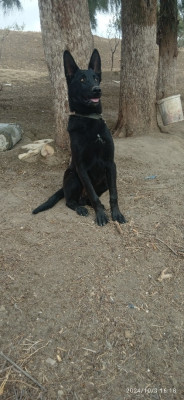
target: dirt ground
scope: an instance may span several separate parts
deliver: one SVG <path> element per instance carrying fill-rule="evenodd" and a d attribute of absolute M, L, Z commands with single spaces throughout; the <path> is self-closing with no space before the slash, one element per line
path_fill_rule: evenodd
<path fill-rule="evenodd" d="M 22 151 L 21 146 L 37 139 L 54 137 L 54 121 L 51 90 L 39 33 L 6 32 L 0 31 L 1 69 L 0 122 L 15 122 L 20 124 L 24 131 L 24 138 L 11 150 L 0 153 L 1 164 L 0 175 L 0 200 L 1 204 L 0 225 L 1 238 L 0 247 L 1 274 L 0 293 L 0 399 L 5 400 L 135 400 L 143 399 L 160 400 L 182 400 L 184 396 L 184 379 L 183 366 L 184 354 L 183 337 L 184 331 L 183 316 L 184 294 L 183 278 L 184 254 L 184 121 L 167 127 L 168 133 L 156 133 L 146 136 L 124 139 L 115 139 L 119 200 L 120 207 L 128 221 L 121 229 L 112 222 L 103 227 L 98 227 L 94 222 L 94 213 L 91 208 L 88 218 L 81 217 L 66 207 L 63 200 L 47 212 L 33 216 L 30 211 L 61 187 L 63 173 L 68 163 L 68 155 L 55 148 L 55 156 L 46 159 L 38 155 L 26 162 L 17 158 Z M 104 116 L 111 128 L 115 122 L 118 110 L 118 83 L 112 82 L 109 70 L 110 54 L 107 40 L 95 38 L 95 44 L 101 53 L 104 72 L 102 87 Z M 184 100 L 184 53 L 181 49 L 178 59 L 178 91 Z M 5 359 L 4 355 L 30 375 L 26 376 Z M 104 194 L 103 201 L 109 215 L 108 194 Z M 120 56 L 117 52 L 115 67 L 118 71 Z M 118 72 L 113 73 L 113 79 L 118 81 Z"/>

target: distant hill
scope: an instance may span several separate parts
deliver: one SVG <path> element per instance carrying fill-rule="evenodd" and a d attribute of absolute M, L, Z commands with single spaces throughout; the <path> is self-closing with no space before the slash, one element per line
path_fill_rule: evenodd
<path fill-rule="evenodd" d="M 28 32 L 16 31 L 0 30 L 0 60 L 1 68 L 17 69 L 30 70 L 43 70 L 47 68 L 46 66 L 42 42 L 42 37 L 40 32 Z M 102 66 L 103 70 L 110 70 L 111 66 L 111 59 L 110 40 L 103 38 L 94 35 L 94 47 L 98 49 L 101 55 L 102 61 Z M 119 71 L 120 65 L 120 42 L 119 44 L 114 57 L 114 69 Z M 113 43 L 113 38 L 111 40 Z"/>

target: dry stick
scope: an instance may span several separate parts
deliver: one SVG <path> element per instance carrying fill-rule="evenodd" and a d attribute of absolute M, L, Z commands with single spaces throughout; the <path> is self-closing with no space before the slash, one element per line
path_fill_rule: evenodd
<path fill-rule="evenodd" d="M 123 234 L 123 230 L 121 228 L 120 223 L 119 225 L 118 221 L 114 221 L 114 225 L 116 226 L 117 230 L 120 234 Z"/>
<path fill-rule="evenodd" d="M 82 349 L 93 353 L 97 353 L 97 351 L 87 348 L 82 348 Z"/>
<path fill-rule="evenodd" d="M 162 243 L 168 248 L 177 256 L 178 256 L 177 252 L 174 250 L 168 245 L 163 241 L 157 237 L 156 236 L 156 240 L 160 241 Z"/>
<path fill-rule="evenodd" d="M 46 391 L 46 389 L 36 380 L 28 373 L 25 371 L 14 362 L 8 357 L 4 355 L 2 351 L 1 350 L 0 355 L 11 364 L 18 370 L 31 380 L 38 386 L 43 390 Z"/>

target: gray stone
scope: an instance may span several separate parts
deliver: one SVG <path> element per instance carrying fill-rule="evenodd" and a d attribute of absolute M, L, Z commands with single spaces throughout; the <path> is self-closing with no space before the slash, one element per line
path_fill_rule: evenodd
<path fill-rule="evenodd" d="M 52 365 L 50 366 L 54 366 L 56 364 L 56 360 L 54 360 L 49 357 L 48 359 L 47 357 L 46 363 Z"/>
<path fill-rule="evenodd" d="M 58 390 L 58 400 L 61 399 L 63 399 L 61 398 L 65 395 L 64 394 L 63 390 Z"/>
<path fill-rule="evenodd" d="M 17 124 L 12 124 L 0 123 L 0 151 L 4 151 L 9 150 L 19 141 L 21 140 L 22 136 L 22 131 L 21 127 Z"/>

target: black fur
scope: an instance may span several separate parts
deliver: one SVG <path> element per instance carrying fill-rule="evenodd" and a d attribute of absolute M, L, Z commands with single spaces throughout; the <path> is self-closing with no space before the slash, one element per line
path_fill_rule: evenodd
<path fill-rule="evenodd" d="M 114 146 L 111 134 L 101 116 L 102 109 L 100 100 L 101 94 L 100 84 L 101 78 L 101 58 L 96 48 L 93 52 L 89 63 L 88 70 L 80 70 L 69 51 L 64 51 L 64 62 L 65 74 L 68 86 L 68 93 L 70 110 L 76 114 L 69 116 L 68 130 L 70 137 L 72 161 L 69 167 L 65 172 L 63 182 L 63 188 L 58 191 L 45 202 L 33 211 L 33 215 L 52 207 L 61 199 L 65 197 L 67 206 L 76 211 L 79 215 L 88 216 L 88 211 L 85 205 L 89 205 L 93 207 L 96 213 L 96 221 L 98 225 L 103 226 L 109 221 L 102 204 L 98 198 L 107 190 L 109 190 L 110 196 L 110 203 L 112 219 L 121 223 L 126 223 L 125 218 L 121 213 L 118 206 L 116 180 L 116 166 L 114 162 Z"/>

